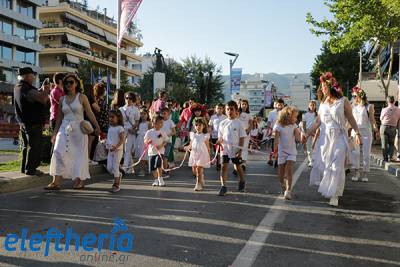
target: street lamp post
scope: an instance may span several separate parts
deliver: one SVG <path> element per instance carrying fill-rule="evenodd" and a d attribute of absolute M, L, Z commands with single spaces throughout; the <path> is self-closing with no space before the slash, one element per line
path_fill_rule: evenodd
<path fill-rule="evenodd" d="M 232 95 L 232 70 L 234 65 L 236 61 L 239 56 L 239 54 L 230 52 L 224 52 L 225 54 L 229 56 L 234 57 L 234 59 L 230 59 L 230 92 Z"/>

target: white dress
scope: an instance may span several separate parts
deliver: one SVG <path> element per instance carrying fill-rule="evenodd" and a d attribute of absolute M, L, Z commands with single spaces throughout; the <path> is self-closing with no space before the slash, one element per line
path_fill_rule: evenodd
<path fill-rule="evenodd" d="M 191 132 L 190 135 L 190 139 L 192 142 L 192 150 L 190 154 L 189 161 L 189 166 L 197 166 L 205 168 L 209 168 L 210 166 L 210 157 L 209 152 L 207 146 L 205 142 L 210 139 L 210 135 L 208 133 L 206 134 L 199 134 Z"/>
<path fill-rule="evenodd" d="M 78 93 L 73 101 L 70 105 L 66 105 L 66 99 L 65 97 L 62 103 L 62 110 L 64 117 L 60 128 L 57 134 L 53 153 L 50 165 L 50 175 L 55 176 L 61 176 L 64 178 L 70 178 L 72 179 L 79 178 L 83 180 L 90 178 L 88 161 L 88 135 L 82 133 L 80 127 L 80 123 L 83 119 L 84 109 L 79 99 L 80 97 L 80 93 Z"/>
<path fill-rule="evenodd" d="M 320 110 L 321 121 L 325 124 L 325 142 L 322 148 L 322 158 L 325 166 L 323 176 L 318 190 L 325 198 L 339 197 L 343 194 L 345 183 L 345 162 L 348 151 L 348 141 L 346 123 L 344 112 L 344 104 L 345 98 L 343 97 L 331 105 L 325 104 Z"/>
<path fill-rule="evenodd" d="M 242 112 L 239 117 L 239 119 L 242 123 L 245 130 L 247 130 L 250 126 L 250 120 L 254 119 L 253 118 L 250 113 Z M 250 139 L 250 135 L 248 134 L 247 133 L 245 139 L 244 137 L 244 142 L 242 152 L 242 159 L 245 161 L 247 161 L 248 157 L 248 150 Z"/>
<path fill-rule="evenodd" d="M 362 150 L 363 172 L 370 172 L 370 160 L 371 148 L 373 139 L 372 130 L 372 126 L 370 121 L 368 112 L 370 105 L 367 106 L 357 105 L 353 107 L 353 112 L 352 112 L 358 126 L 361 135 L 362 141 L 362 148 L 360 150 L 360 145 L 354 144 L 355 149 L 354 153 L 350 153 L 350 160 L 353 166 L 352 167 L 356 169 L 360 169 L 360 164 L 361 150 Z M 352 130 L 352 138 L 354 139 L 356 134 L 354 130 Z"/>
<path fill-rule="evenodd" d="M 142 154 L 145 146 L 144 143 L 144 137 L 146 133 L 149 129 L 149 122 L 147 121 L 143 122 L 141 122 L 138 127 L 137 136 L 136 138 L 137 142 L 135 149 L 135 158 L 138 159 Z M 148 156 L 146 152 L 142 160 L 148 160 Z"/>
<path fill-rule="evenodd" d="M 322 149 L 325 143 L 325 124 L 321 119 L 320 132 L 318 139 L 316 143 L 314 152 L 312 154 L 313 165 L 312 169 L 310 173 L 310 185 L 315 185 L 319 186 L 322 179 L 325 167 L 325 165 L 324 161 L 322 157 Z M 328 109 L 330 107 L 325 104 L 321 104 L 319 109 L 327 107 Z M 320 115 L 320 110 L 319 113 Z"/>

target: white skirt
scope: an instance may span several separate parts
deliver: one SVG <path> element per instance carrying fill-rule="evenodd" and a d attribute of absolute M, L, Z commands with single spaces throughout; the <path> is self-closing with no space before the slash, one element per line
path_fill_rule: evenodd
<path fill-rule="evenodd" d="M 339 197 L 343 195 L 344 188 L 345 184 L 345 164 L 348 148 L 348 141 L 346 136 L 342 129 L 330 129 L 326 131 L 325 139 L 325 143 L 322 150 L 322 157 L 324 161 L 325 166 L 323 176 L 318 190 L 325 198 Z"/>
<path fill-rule="evenodd" d="M 55 176 L 61 176 L 64 178 L 74 179 L 79 178 L 82 180 L 90 179 L 88 156 L 88 136 L 82 133 L 79 122 L 63 120 L 62 124 L 57 134 L 53 153 L 50 165 L 50 175 Z"/>

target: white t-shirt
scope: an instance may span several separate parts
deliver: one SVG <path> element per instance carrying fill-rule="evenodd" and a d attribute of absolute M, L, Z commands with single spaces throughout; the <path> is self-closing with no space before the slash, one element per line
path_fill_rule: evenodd
<path fill-rule="evenodd" d="M 213 115 L 212 115 L 209 122 L 209 126 L 212 127 L 211 138 L 218 138 L 218 131 L 220 123 L 227 118 L 224 114 L 220 115 L 215 114 Z"/>
<path fill-rule="evenodd" d="M 147 131 L 144 137 L 144 140 L 151 140 L 151 143 L 149 144 L 148 153 L 149 156 L 153 156 L 158 155 L 158 150 L 157 152 L 156 146 L 160 146 L 161 145 L 165 142 L 168 142 L 168 136 L 161 130 L 158 131 L 153 128 Z M 163 146 L 160 150 L 160 153 L 163 154 L 165 153 L 165 149 Z"/>
<path fill-rule="evenodd" d="M 163 120 L 163 125 L 161 129 L 168 137 L 168 143 L 172 143 L 172 136 L 168 136 L 172 133 L 172 129 L 176 127 L 175 123 L 170 119 L 166 120 Z"/>
<path fill-rule="evenodd" d="M 280 156 L 287 155 L 297 155 L 295 136 L 294 131 L 299 127 L 295 124 L 293 124 L 286 126 L 281 126 L 280 124 L 276 123 L 273 129 L 275 132 L 279 132 L 279 138 L 278 153 Z"/>
<path fill-rule="evenodd" d="M 273 128 L 274 128 L 275 125 L 278 118 L 278 112 L 279 114 L 278 110 L 275 109 L 270 112 L 269 111 L 268 118 L 268 122 L 270 123 L 270 127 Z"/>
<path fill-rule="evenodd" d="M 136 126 L 136 122 L 140 119 L 140 112 L 138 108 L 134 105 L 130 106 L 126 106 L 125 104 L 125 106 L 120 108 L 120 110 L 122 114 L 124 122 L 124 127 L 126 131 Z"/>
<path fill-rule="evenodd" d="M 108 130 L 107 136 L 106 145 L 107 148 L 111 148 L 112 145 L 117 145 L 119 142 L 119 134 L 125 132 L 124 128 L 121 126 L 110 126 Z M 117 149 L 123 149 L 123 145 L 122 145 Z"/>
<path fill-rule="evenodd" d="M 250 120 L 254 119 L 253 118 L 251 114 L 244 112 L 242 112 L 239 117 L 239 119 L 242 123 L 245 130 L 247 130 L 250 126 Z"/>
<path fill-rule="evenodd" d="M 305 121 L 306 125 L 306 129 L 307 129 L 311 128 L 316 118 L 316 114 L 313 112 L 307 112 L 302 115 L 302 121 Z"/>
<path fill-rule="evenodd" d="M 238 152 L 239 148 L 235 147 L 239 145 L 239 139 L 247 136 L 243 124 L 239 119 L 234 119 L 232 120 L 228 118 L 220 123 L 218 134 L 218 138 L 223 140 L 223 155 L 227 155 L 230 159 L 236 157 L 236 153 Z"/>

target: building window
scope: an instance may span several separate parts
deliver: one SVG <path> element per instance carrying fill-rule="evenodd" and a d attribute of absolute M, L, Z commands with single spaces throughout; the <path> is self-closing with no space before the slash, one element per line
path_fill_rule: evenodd
<path fill-rule="evenodd" d="M 9 21 L 2 17 L 0 17 L 0 31 L 6 34 L 11 35 L 12 35 L 12 25 L 11 21 Z"/>
<path fill-rule="evenodd" d="M 12 60 L 12 50 L 11 46 L 9 46 L 5 44 L 0 43 L 0 58 L 8 60 Z"/>
<path fill-rule="evenodd" d="M 24 50 L 19 48 L 17 48 L 16 53 L 16 61 L 27 64 L 34 65 L 35 65 L 36 59 L 36 53 L 32 51 L 28 50 Z"/>
<path fill-rule="evenodd" d="M 11 83 L 13 82 L 13 73 L 11 69 L 1 68 L 0 69 L 0 81 Z"/>
<path fill-rule="evenodd" d="M 27 16 L 31 18 L 35 18 L 35 10 L 34 6 L 29 3 L 22 0 L 18 0 L 17 3 L 17 12 L 23 15 Z"/>
<path fill-rule="evenodd" d="M 12 9 L 12 3 L 11 5 L 12 1 L 10 0 L 0 0 L 0 6 L 1 8 Z"/>
<path fill-rule="evenodd" d="M 36 40 L 36 30 L 33 28 L 28 27 L 21 24 L 17 24 L 17 28 L 16 33 L 20 38 L 33 42 L 37 41 Z"/>

